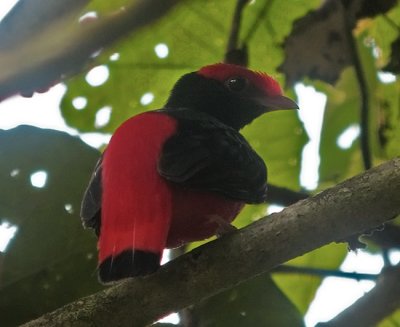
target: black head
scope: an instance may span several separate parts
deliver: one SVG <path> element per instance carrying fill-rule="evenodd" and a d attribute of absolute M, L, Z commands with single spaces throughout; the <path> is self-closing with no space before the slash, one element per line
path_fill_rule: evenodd
<path fill-rule="evenodd" d="M 226 124 L 238 130 L 248 124 L 262 114 L 270 111 L 282 109 L 293 109 L 298 108 L 295 102 L 283 96 L 280 86 L 276 81 L 266 74 L 252 71 L 240 66 L 225 64 L 216 64 L 201 68 L 199 71 L 187 74 L 181 77 L 175 85 L 165 107 L 170 108 L 188 108 L 200 111 L 211 115 Z"/>

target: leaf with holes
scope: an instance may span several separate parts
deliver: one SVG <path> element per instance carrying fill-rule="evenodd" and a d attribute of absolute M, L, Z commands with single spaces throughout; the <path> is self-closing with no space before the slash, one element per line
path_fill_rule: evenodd
<path fill-rule="evenodd" d="M 112 132 L 127 118 L 142 111 L 162 107 L 167 99 L 169 91 L 178 78 L 183 74 L 196 69 L 203 65 L 220 61 L 223 56 L 226 38 L 229 32 L 230 21 L 222 18 L 233 11 L 234 5 L 227 1 L 192 1 L 182 3 L 165 18 L 125 41 L 119 43 L 115 48 L 104 53 L 98 59 L 99 65 L 84 75 L 73 78 L 67 83 L 68 90 L 62 102 L 62 112 L 68 124 L 82 131 Z M 294 112 L 280 112 L 267 115 L 254 123 L 245 130 L 246 137 L 266 160 L 270 171 L 270 182 L 298 189 L 301 151 L 306 139 L 302 125 Z M 318 1 L 312 1 L 306 4 L 302 3 L 290 4 L 275 2 L 266 14 L 272 26 L 270 30 L 261 25 L 249 41 L 250 57 L 253 66 L 281 77 L 275 73 L 275 68 L 280 64 L 282 50 L 279 44 L 290 31 L 290 21 L 303 14 L 310 8 L 317 5 Z M 261 1 L 246 7 L 243 24 L 245 38 L 265 4 Z M 180 28 L 175 28 L 178 20 Z M 276 125 L 285 127 L 277 129 Z"/>
<path fill-rule="evenodd" d="M 68 123 L 82 131 L 90 131 L 113 132 L 117 126 L 129 117 L 142 111 L 158 108 L 163 106 L 173 85 L 179 77 L 204 65 L 220 61 L 223 57 L 226 39 L 229 32 L 230 20 L 224 19 L 234 10 L 234 4 L 226 0 L 217 2 L 211 1 L 200 1 L 182 2 L 168 15 L 161 20 L 104 52 L 96 60 L 99 65 L 87 73 L 73 78 L 67 84 L 68 89 L 62 102 L 62 112 Z M 252 67 L 269 72 L 279 78 L 275 71 L 281 60 L 282 51 L 279 44 L 291 29 L 290 21 L 301 15 L 319 1 L 311 1 L 306 4 L 302 3 L 290 4 L 275 2 L 268 14 L 268 18 L 275 28 L 267 31 L 262 24 L 256 31 L 249 44 Z M 247 34 L 263 6 L 262 2 L 258 2 L 246 8 L 243 25 L 243 29 Z M 110 119 L 104 124 L 96 124 L 96 114 L 104 107 L 111 109 Z M 104 2 L 98 2 L 90 8 L 103 10 Z M 175 27 L 179 21 L 179 30 Z"/>
<path fill-rule="evenodd" d="M 26 126 L 21 126 L 8 131 L 0 131 L 0 185 L 0 226 L 16 227 L 15 234 L 5 250 L 0 278 L 0 310 L 2 314 L 2 326 L 13 326 L 71 301 L 100 289 L 96 276 L 96 241 L 93 233 L 83 230 L 79 217 L 80 203 L 84 188 L 99 154 L 77 138 L 61 132 Z"/>

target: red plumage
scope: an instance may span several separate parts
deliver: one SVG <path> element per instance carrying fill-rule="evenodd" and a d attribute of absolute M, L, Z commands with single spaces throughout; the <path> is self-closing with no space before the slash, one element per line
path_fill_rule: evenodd
<path fill-rule="evenodd" d="M 151 273 L 158 268 L 163 250 L 212 236 L 223 224 L 232 222 L 246 203 L 260 203 L 265 201 L 266 187 L 266 168 L 262 160 L 237 131 L 263 113 L 271 110 L 295 108 L 295 102 L 283 97 L 279 84 L 266 74 L 254 72 L 234 65 L 217 64 L 204 67 L 197 72 L 184 75 L 174 87 L 164 109 L 141 114 L 127 120 L 116 130 L 93 175 L 83 201 L 81 215 L 85 226 L 94 227 L 99 237 L 99 277 L 104 282 Z"/>
<path fill-rule="evenodd" d="M 176 132 L 177 122 L 170 116 L 160 113 L 143 113 L 124 122 L 115 132 L 103 156 L 102 173 L 103 198 L 102 203 L 101 231 L 99 241 L 99 262 L 103 261 L 110 256 L 116 256 L 128 248 L 161 254 L 164 248 L 173 248 L 189 242 L 213 236 L 220 225 L 215 220 L 216 215 L 229 223 L 235 218 L 245 204 L 240 201 L 233 201 L 217 194 L 201 191 L 188 190 L 172 184 L 159 175 L 157 168 L 157 164 L 164 141 Z"/>
<path fill-rule="evenodd" d="M 145 113 L 131 118 L 122 124 L 115 132 L 103 156 L 102 173 L 103 198 L 102 205 L 101 229 L 99 243 L 99 263 L 111 255 L 115 256 L 127 249 L 133 249 L 161 253 L 165 245 L 172 212 L 172 192 L 165 180 L 157 173 L 157 162 L 164 141 L 176 131 L 176 122 L 168 116 L 158 113 Z"/>
<path fill-rule="evenodd" d="M 278 82 L 271 77 L 267 74 L 263 72 L 257 72 L 251 71 L 243 67 L 238 66 L 230 64 L 219 63 L 212 65 L 206 66 L 200 69 L 198 73 L 203 76 L 208 78 L 215 79 L 221 82 L 225 81 L 231 77 L 240 76 L 246 77 L 249 81 L 267 94 L 271 96 L 278 96 L 282 94 L 282 90 Z"/>

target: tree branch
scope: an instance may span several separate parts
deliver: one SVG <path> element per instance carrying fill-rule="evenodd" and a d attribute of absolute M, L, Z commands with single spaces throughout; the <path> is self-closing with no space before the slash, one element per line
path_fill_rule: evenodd
<path fill-rule="evenodd" d="M 168 314 L 179 310 L 266 271 L 286 261 L 329 243 L 342 240 L 349 236 L 377 226 L 394 217 L 400 213 L 400 157 L 381 165 L 310 198 L 301 201 L 278 213 L 273 214 L 237 231 L 220 238 L 179 257 L 163 266 L 154 274 L 146 277 L 126 280 L 110 288 L 74 302 L 24 325 L 25 327 L 70 325 L 77 326 L 131 326 L 133 321 L 136 327 L 144 326 Z"/>
<path fill-rule="evenodd" d="M 342 326 L 363 327 L 371 327 L 376 326 L 383 319 L 400 307 L 400 266 L 388 268 L 382 273 L 376 285 L 371 291 L 367 293 L 352 305 L 346 309 L 337 316 L 328 322 L 318 324 L 317 327 L 338 327 Z"/>
<path fill-rule="evenodd" d="M 53 23 L 48 25 L 45 31 L 9 50 L 0 51 L 0 96 L 0 100 L 17 93 L 30 93 L 34 91 L 47 88 L 64 77 L 75 73 L 81 70 L 95 52 L 110 45 L 114 42 L 127 34 L 155 21 L 161 17 L 175 5 L 180 0 L 138 0 L 115 13 L 85 24 L 74 24 L 69 20 L 60 19 Z M 53 37 L 57 30 L 57 38 Z"/>
<path fill-rule="evenodd" d="M 90 0 L 59 0 L 55 1 L 51 0 L 37 0 L 33 1 L 27 0 L 20 0 L 10 11 L 1 22 L 0 27 L 0 50 L 3 51 L 25 42 L 48 27 L 52 23 L 64 17 L 75 17 Z"/>

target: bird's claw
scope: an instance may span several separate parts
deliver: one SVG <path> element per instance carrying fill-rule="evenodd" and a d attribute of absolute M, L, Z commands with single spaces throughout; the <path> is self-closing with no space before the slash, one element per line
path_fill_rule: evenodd
<path fill-rule="evenodd" d="M 218 226 L 215 234 L 216 234 L 217 237 L 220 237 L 226 234 L 232 233 L 233 232 L 237 230 L 237 228 L 228 222 L 218 215 L 211 215 L 207 218 L 209 218 L 210 222 L 216 223 Z"/>

